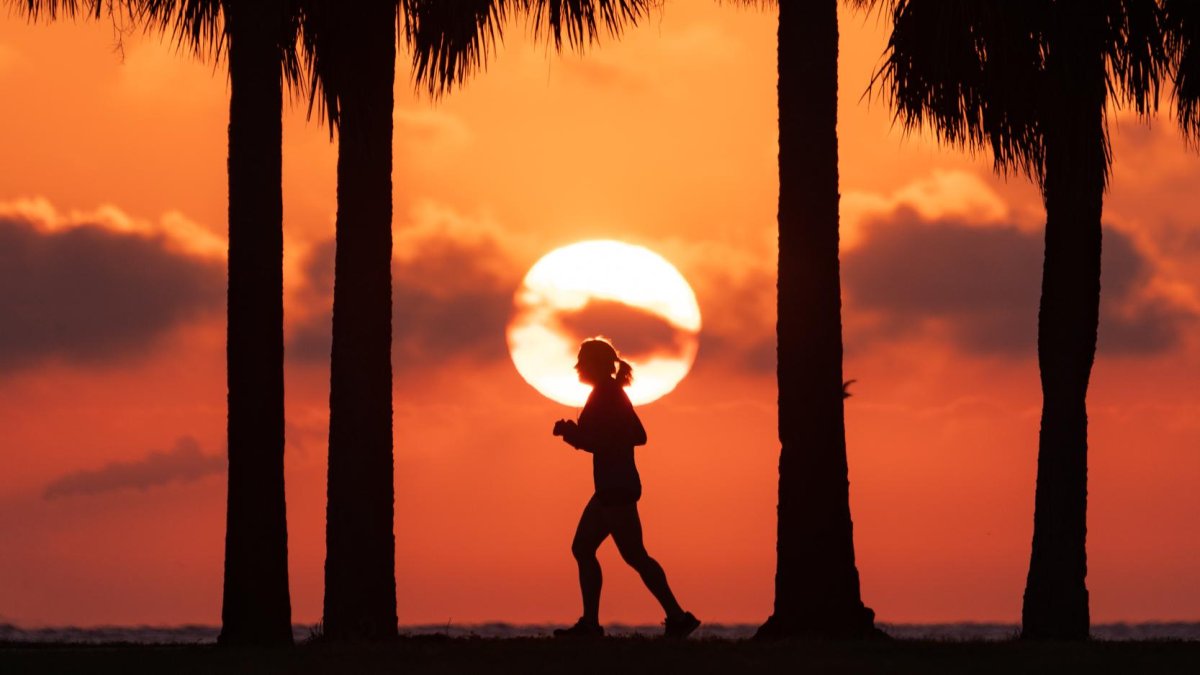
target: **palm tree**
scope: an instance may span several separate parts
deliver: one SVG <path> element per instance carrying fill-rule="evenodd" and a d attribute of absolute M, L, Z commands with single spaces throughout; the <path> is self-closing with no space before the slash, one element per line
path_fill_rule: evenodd
<path fill-rule="evenodd" d="M 225 0 L 220 3 L 228 47 L 230 87 L 229 156 L 229 269 L 227 347 L 229 479 L 221 642 L 225 644 L 290 644 L 292 640 L 287 561 L 287 529 L 284 478 L 284 387 L 282 153 L 282 81 L 297 81 L 295 42 L 298 14 L 291 0 Z M 214 8 L 212 0 L 188 0 L 198 11 L 184 20 L 195 21 Z M 212 43 L 213 30 L 207 39 L 193 29 L 191 34 Z"/>
<path fill-rule="evenodd" d="M 228 429 L 228 491 L 221 644 L 292 644 L 287 558 L 287 533 L 283 459 L 284 436 L 281 148 L 282 87 L 284 82 L 300 83 L 295 43 L 300 12 L 292 0 L 88 0 L 24 0 L 19 4 L 30 17 L 84 14 L 100 17 L 103 9 L 126 12 L 150 26 L 172 31 L 177 40 L 203 57 L 227 58 L 230 78 L 229 170 L 229 270 L 227 339 Z"/>
<path fill-rule="evenodd" d="M 444 92 L 484 64 L 510 12 L 519 11 L 533 15 L 535 32 L 550 32 L 560 46 L 564 31 L 570 44 L 581 45 L 596 37 L 599 19 L 613 32 L 642 12 L 644 0 L 363 0 L 352 4 L 337 0 L 308 0 L 304 25 L 305 47 L 311 68 L 313 101 L 337 130 L 339 147 L 326 539 L 324 634 L 328 639 L 388 639 L 397 635 L 395 567 L 391 353 L 392 163 L 392 122 L 397 22 L 404 24 L 418 80 L 436 94 Z"/>
<path fill-rule="evenodd" d="M 296 45 L 301 11 L 296 0 L 131 0 L 151 25 L 174 32 L 177 39 L 203 57 L 228 58 L 230 101 L 228 178 L 229 192 L 229 265 L 227 351 L 229 469 L 221 645 L 284 645 L 292 643 L 290 597 L 288 585 L 286 503 L 284 481 L 284 385 L 282 153 L 283 84 L 302 85 Z"/>
<path fill-rule="evenodd" d="M 894 26 L 880 74 L 904 127 L 930 126 L 944 142 L 973 149 L 991 148 L 998 172 L 1022 172 L 1040 185 L 1046 211 L 1046 243 L 1038 327 L 1038 357 L 1043 396 L 1032 552 L 1022 614 L 1024 638 L 1087 639 L 1089 632 L 1088 592 L 1086 586 L 1087 417 L 1086 396 L 1095 354 L 1100 295 L 1101 219 L 1111 160 L 1106 112 L 1110 97 L 1146 116 L 1153 111 L 1166 62 L 1157 0 L 891 0 Z"/>
<path fill-rule="evenodd" d="M 388 639 L 397 635 L 393 502 L 391 335 L 392 177 L 393 95 L 399 3 L 395 0 L 361 0 L 352 4 L 335 0 L 311 0 L 304 25 L 305 50 L 311 62 L 313 102 L 319 102 L 338 138 L 336 244 L 331 375 L 324 612 L 323 627 L 327 639 Z"/>
<path fill-rule="evenodd" d="M 810 3 L 778 2 L 778 45 L 779 164 L 777 334 L 780 457 L 774 612 L 755 634 L 759 639 L 804 635 L 863 637 L 876 636 L 873 611 L 863 605 L 854 551 L 845 435 L 839 244 L 839 210 L 837 118 L 838 0 L 822 0 Z M 767 4 L 754 0 L 743 0 L 743 4 Z"/>

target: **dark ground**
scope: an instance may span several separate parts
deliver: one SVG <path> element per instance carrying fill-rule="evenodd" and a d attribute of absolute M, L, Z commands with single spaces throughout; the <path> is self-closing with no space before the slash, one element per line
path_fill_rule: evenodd
<path fill-rule="evenodd" d="M 1090 673 L 1200 673 L 1200 642 L 1092 642 L 1072 644 L 1005 642 L 941 642 L 900 640 L 862 643 L 809 641 L 766 643 L 709 639 L 673 642 L 647 638 L 611 638 L 595 641 L 558 641 L 547 638 L 488 639 L 424 637 L 403 638 L 392 644 L 360 645 L 309 644 L 281 650 L 235 650 L 206 645 L 189 646 L 20 644 L 0 642 L 0 673 L 11 675 L 50 673 L 256 673 L 336 673 L 340 674 L 377 673 L 603 673 L 607 675 L 731 673 L 978 673 Z"/>

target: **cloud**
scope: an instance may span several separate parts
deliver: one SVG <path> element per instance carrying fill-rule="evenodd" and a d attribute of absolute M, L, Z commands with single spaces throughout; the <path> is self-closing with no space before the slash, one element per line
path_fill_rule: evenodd
<path fill-rule="evenodd" d="M 928 220 L 912 209 L 902 208 L 867 225 L 862 244 L 843 255 L 843 282 L 850 312 L 869 312 L 876 320 L 861 341 L 869 343 L 926 330 L 944 330 L 953 343 L 968 354 L 1023 357 L 1035 352 L 1043 250 L 1042 234 L 1002 223 L 968 224 L 954 219 Z M 1149 355 L 1169 350 L 1179 343 L 1185 324 L 1194 318 L 1192 311 L 1152 292 L 1150 284 L 1154 271 L 1150 261 L 1127 234 L 1107 226 L 1104 233 L 1099 350 L 1107 355 Z"/>
<path fill-rule="evenodd" d="M 950 219 L 965 222 L 999 222 L 1011 219 L 1009 205 L 985 180 L 975 173 L 958 170 L 935 169 L 929 174 L 904 185 L 888 195 L 850 190 L 843 195 L 841 202 L 841 238 L 844 251 L 857 245 L 863 235 L 863 227 L 873 221 L 905 208 L 912 210 L 926 220 Z"/>
<path fill-rule="evenodd" d="M 513 250 L 520 247 L 494 225 L 468 221 L 449 211 L 426 203 L 413 211 L 414 223 L 395 233 L 393 276 L 393 365 L 397 372 L 458 361 L 479 364 L 508 361 L 506 331 L 513 309 L 513 299 L 526 265 Z M 577 340 L 602 334 L 614 340 L 623 353 L 634 358 L 668 350 L 675 354 L 685 350 L 687 334 L 653 313 L 618 301 L 593 300 L 576 311 L 558 316 L 559 328 Z M 334 282 L 335 241 L 329 240 L 312 247 L 302 270 L 306 295 L 303 305 L 323 309 L 288 326 L 288 358 L 317 363 L 328 362 L 331 344 L 331 307 Z"/>
<path fill-rule="evenodd" d="M 741 261 L 736 270 L 725 267 L 730 251 L 723 256 L 711 253 L 705 256 L 709 262 L 692 273 L 704 320 L 704 327 L 701 333 L 697 367 L 701 368 L 720 360 L 736 369 L 758 374 L 774 373 L 776 364 L 776 285 L 774 259 L 765 265 L 762 261 Z"/>
<path fill-rule="evenodd" d="M 427 149 L 431 146 L 439 146 L 443 148 L 461 148 L 470 144 L 473 139 L 470 129 L 462 119 L 447 112 L 438 110 L 397 108 L 393 115 L 397 130 L 397 138 L 402 142 L 424 144 L 422 149 Z"/>
<path fill-rule="evenodd" d="M 685 350 L 687 332 L 678 328 L 657 314 L 619 301 L 593 299 L 578 310 L 561 315 L 558 320 L 561 329 L 577 343 L 587 338 L 602 335 L 612 340 L 624 356 L 635 359 L 661 353 L 680 354 Z"/>
<path fill-rule="evenodd" d="M 398 371 L 455 358 L 483 362 L 507 358 L 505 331 L 512 305 L 512 295 L 519 281 L 513 262 L 494 237 L 483 235 L 467 237 L 450 230 L 436 228 L 397 238 L 397 257 L 393 264 L 393 342 L 394 366 Z M 329 359 L 331 339 L 331 314 L 326 310 L 303 321 L 289 331 L 288 354 L 309 362 Z M 315 302 L 330 307 L 334 277 L 334 242 L 329 241 L 314 247 L 304 271 Z"/>
<path fill-rule="evenodd" d="M 224 473 L 226 469 L 226 459 L 224 455 L 206 455 L 193 438 L 185 436 L 178 439 L 171 450 L 150 452 L 144 459 L 128 462 L 112 462 L 98 469 L 73 472 L 64 475 L 48 484 L 43 492 L 43 498 L 49 500 L 82 495 L 94 495 L 129 489 L 145 490 L 175 482 L 192 482 L 211 475 Z"/>
<path fill-rule="evenodd" d="M 48 200 L 40 198 L 20 199 L 0 203 L 0 217 L 30 222 L 41 232 L 48 233 L 69 230 L 82 225 L 96 225 L 114 233 L 136 235 L 160 241 L 165 250 L 197 258 L 225 259 L 228 247 L 227 235 L 223 229 L 217 230 L 191 220 L 179 211 L 168 211 L 156 222 L 132 217 L 117 207 L 109 204 L 102 205 L 91 211 L 74 210 L 63 214 Z"/>
<path fill-rule="evenodd" d="M 582 57 L 561 59 L 561 63 L 568 74 L 590 87 L 619 90 L 626 93 L 638 93 L 648 88 L 645 76 L 635 68 L 599 53 L 593 53 Z"/>
<path fill-rule="evenodd" d="M 41 220 L 33 213 L 0 212 L 0 312 L 6 328 L 0 333 L 0 375 L 56 358 L 77 364 L 102 364 L 141 354 L 151 343 L 175 327 L 205 313 L 218 311 L 224 306 L 224 270 L 221 260 L 187 253 L 162 236 L 109 226 L 105 221 L 66 223 Z"/>
<path fill-rule="evenodd" d="M 1003 211 L 994 203 L 976 194 L 962 198 L 950 215 L 930 216 L 903 203 L 865 223 L 860 243 L 842 253 L 847 348 L 861 349 L 928 335 L 944 338 L 968 355 L 1026 358 L 1035 352 L 1043 246 L 1041 231 L 988 218 Z M 415 217 L 415 225 L 397 231 L 394 276 L 394 360 L 397 371 L 459 359 L 481 364 L 507 358 L 504 334 L 523 264 L 512 254 L 511 241 L 493 227 L 462 228 L 462 220 L 431 212 Z M 689 244 L 675 251 L 696 290 L 704 318 L 697 367 L 717 366 L 760 375 L 775 371 L 775 260 L 751 252 Z M 1163 286 L 1153 260 L 1123 231 L 1106 227 L 1100 351 L 1108 355 L 1151 355 L 1174 349 L 1195 312 L 1157 291 Z M 599 334 L 610 336 L 628 355 L 677 342 L 676 330 L 660 318 L 621 303 L 599 301 L 560 318 L 560 327 L 577 339 Z M 289 328 L 289 354 L 300 359 L 326 361 L 329 353 L 330 327 L 328 311 Z M 333 280 L 333 243 L 329 241 L 314 249 L 304 273 L 307 283 L 328 307 Z M 943 176 L 930 185 L 974 185 L 961 176 Z M 992 204 L 973 220 L 959 212 L 984 204 Z"/>

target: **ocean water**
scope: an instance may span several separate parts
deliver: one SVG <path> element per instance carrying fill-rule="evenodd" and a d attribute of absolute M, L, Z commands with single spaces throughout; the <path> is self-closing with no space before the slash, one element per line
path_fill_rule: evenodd
<path fill-rule="evenodd" d="M 47 643 L 55 642 L 82 643 L 209 644 L 215 642 L 220 629 L 214 626 L 192 625 L 167 627 L 141 626 L 20 628 L 9 624 L 0 624 L 0 642 Z M 963 622 L 942 624 L 877 624 L 888 634 L 898 639 L 969 640 L 1007 640 L 1017 636 L 1020 627 L 1016 624 Z M 548 637 L 559 624 L 525 624 L 486 623 L 482 624 L 449 624 L 402 626 L 401 633 L 405 635 L 446 635 L 452 637 L 512 638 L 517 637 Z M 1106 640 L 1200 640 L 1200 622 L 1098 623 L 1092 626 L 1093 638 Z M 693 635 L 697 638 L 748 639 L 758 626 L 751 624 L 705 624 Z M 632 635 L 655 636 L 662 632 L 661 626 L 605 624 L 608 635 Z M 298 624 L 292 628 L 299 643 L 314 634 L 316 626 Z"/>

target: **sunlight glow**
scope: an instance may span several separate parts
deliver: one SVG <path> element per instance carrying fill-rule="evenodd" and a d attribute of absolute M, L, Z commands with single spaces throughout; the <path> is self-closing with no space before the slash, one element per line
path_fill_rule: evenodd
<path fill-rule="evenodd" d="M 664 323 L 667 334 L 637 353 L 626 352 L 617 336 L 620 326 L 599 325 L 594 333 L 614 337 L 614 346 L 633 367 L 634 381 L 627 391 L 634 405 L 650 403 L 673 390 L 689 371 L 696 357 L 701 320 L 696 296 L 684 277 L 665 259 L 646 248 L 612 240 L 592 240 L 564 246 L 545 255 L 528 272 L 514 299 L 514 312 L 506 332 L 511 356 L 520 375 L 540 393 L 567 406 L 582 407 L 591 388 L 579 382 L 574 367 L 580 339 L 591 336 L 574 334 L 568 327 L 570 318 L 585 312 L 591 302 L 606 301 L 628 309 L 628 313 Z"/>

